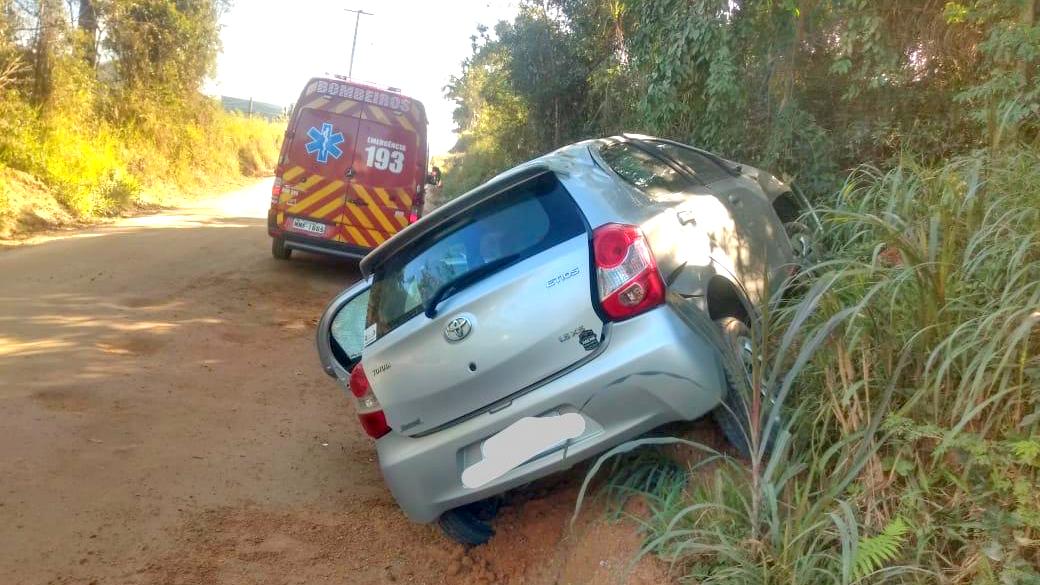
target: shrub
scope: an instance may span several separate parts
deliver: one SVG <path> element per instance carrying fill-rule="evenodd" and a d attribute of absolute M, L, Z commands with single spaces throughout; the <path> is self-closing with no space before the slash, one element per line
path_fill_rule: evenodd
<path fill-rule="evenodd" d="M 6 92 L 0 108 L 0 162 L 35 176 L 52 189 L 57 200 L 77 217 L 93 217 L 113 214 L 134 204 L 146 188 L 165 187 L 188 190 L 230 177 L 261 176 L 273 170 L 284 128 L 282 124 L 225 113 L 210 100 L 197 97 L 195 106 L 161 104 L 131 97 L 119 106 L 119 118 L 108 119 L 94 114 L 93 98 L 86 92 L 52 101 L 47 108 L 32 107 L 15 92 Z"/>
<path fill-rule="evenodd" d="M 756 442 L 750 465 L 709 450 L 710 471 L 661 489 L 643 490 L 650 505 L 644 554 L 659 553 L 700 583 L 862 583 L 887 581 L 942 583 L 1038 583 L 1040 560 L 1040 354 L 1040 152 L 1029 147 L 970 154 L 937 166 L 922 165 L 907 156 L 888 173 L 865 167 L 854 173 L 822 212 L 830 256 L 813 269 L 816 277 L 799 300 L 771 304 L 757 324 L 754 384 L 744 394 L 756 398 L 762 385 L 777 392 L 776 412 L 788 413 L 771 456 Z M 752 423 L 753 437 L 768 436 L 769 407 Z"/>

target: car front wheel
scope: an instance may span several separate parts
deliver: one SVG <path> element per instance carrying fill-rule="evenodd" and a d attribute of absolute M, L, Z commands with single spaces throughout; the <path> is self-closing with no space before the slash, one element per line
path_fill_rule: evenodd
<path fill-rule="evenodd" d="M 735 447 L 742 457 L 749 458 L 751 454 L 751 441 L 752 433 L 762 433 L 764 429 L 761 424 L 750 425 L 750 393 L 753 386 L 753 365 L 757 358 L 754 351 L 750 329 L 744 322 L 734 317 L 726 317 L 716 321 L 727 345 L 731 351 L 736 363 L 724 359 L 724 368 L 727 378 L 728 390 L 721 404 L 715 408 L 712 414 L 729 443 Z M 782 426 L 782 419 L 776 418 L 770 431 L 770 435 L 765 441 L 765 453 L 769 455 Z M 761 408 L 772 410 L 775 388 L 761 388 L 762 396 Z M 758 417 L 764 423 L 767 417 Z"/>

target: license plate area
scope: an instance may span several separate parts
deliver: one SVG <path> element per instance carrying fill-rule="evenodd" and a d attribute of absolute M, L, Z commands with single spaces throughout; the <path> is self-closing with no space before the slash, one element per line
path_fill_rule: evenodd
<path fill-rule="evenodd" d="M 463 450 L 461 479 L 464 486 L 471 489 L 478 489 L 529 465 L 537 465 L 537 461 L 569 444 L 573 445 L 602 431 L 602 426 L 570 406 L 547 412 L 536 417 L 523 417 L 490 437 L 469 446 Z"/>
<path fill-rule="evenodd" d="M 326 234 L 327 228 L 326 224 L 295 217 L 293 217 L 291 224 L 292 228 L 296 230 L 316 235 L 324 236 Z"/>

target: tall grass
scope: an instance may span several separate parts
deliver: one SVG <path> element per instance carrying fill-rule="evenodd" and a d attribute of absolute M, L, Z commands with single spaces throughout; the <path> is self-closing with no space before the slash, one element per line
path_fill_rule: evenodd
<path fill-rule="evenodd" d="M 1022 148 L 962 157 L 934 169 L 906 159 L 888 173 L 867 167 L 856 172 L 821 212 L 829 256 L 812 271 L 815 276 L 798 300 L 772 303 L 755 324 L 755 370 L 742 394 L 752 418 L 750 463 L 714 451 L 688 480 L 640 490 L 650 506 L 644 554 L 654 553 L 674 563 L 677 573 L 702 583 L 1040 583 L 1040 350 L 1040 152 Z M 776 402 L 754 404 L 764 387 Z M 769 454 L 761 437 L 778 436 Z M 782 411 L 779 434 L 770 428 Z"/>
<path fill-rule="evenodd" d="M 84 89 L 40 107 L 32 106 L 15 91 L 0 92 L 0 164 L 33 175 L 52 191 L 40 196 L 52 196 L 74 216 L 91 217 L 113 214 L 133 203 L 146 188 L 189 190 L 203 188 L 212 183 L 234 177 L 262 175 L 273 170 L 285 125 L 225 113 L 214 103 L 200 96 L 177 103 L 161 105 L 144 101 L 118 104 L 125 116 L 101 115 L 95 93 Z"/>

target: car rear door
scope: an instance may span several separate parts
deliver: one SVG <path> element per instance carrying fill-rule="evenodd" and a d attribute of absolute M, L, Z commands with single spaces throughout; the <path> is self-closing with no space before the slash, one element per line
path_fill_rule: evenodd
<path fill-rule="evenodd" d="M 693 202 L 687 206 L 693 210 L 702 228 L 712 233 L 715 242 L 724 250 L 728 264 L 726 268 L 738 276 L 754 301 L 761 301 L 768 297 L 771 291 L 784 282 L 794 264 L 794 258 L 789 239 L 766 194 L 756 182 L 727 169 L 727 163 L 691 148 L 664 141 L 649 141 L 651 145 L 664 157 L 679 164 L 708 188 L 726 210 L 726 214 L 705 213 L 703 202 Z"/>
<path fill-rule="evenodd" d="M 603 324 L 592 303 L 589 236 L 579 209 L 553 174 L 546 173 L 517 185 L 474 208 L 463 210 L 446 224 L 374 267 L 363 365 L 392 429 L 412 435 L 429 431 L 513 395 L 594 354 L 600 342 Z M 470 274 L 482 277 L 451 290 L 428 317 L 425 304 L 442 285 Z M 484 268 L 496 269 L 483 275 Z"/>
<path fill-rule="evenodd" d="M 286 200 L 285 228 L 312 236 L 331 238 L 336 234 L 336 221 L 346 201 L 360 119 L 320 109 L 304 108 L 299 113 L 288 150 L 286 169 L 283 174 L 283 196 Z"/>
<path fill-rule="evenodd" d="M 414 175 L 421 155 L 417 134 L 404 126 L 403 117 L 369 104 L 365 109 L 365 119 L 359 121 L 353 169 L 355 173 L 351 181 L 346 213 L 341 218 L 343 230 L 365 240 L 372 247 L 377 246 L 407 225 L 415 194 Z"/>

